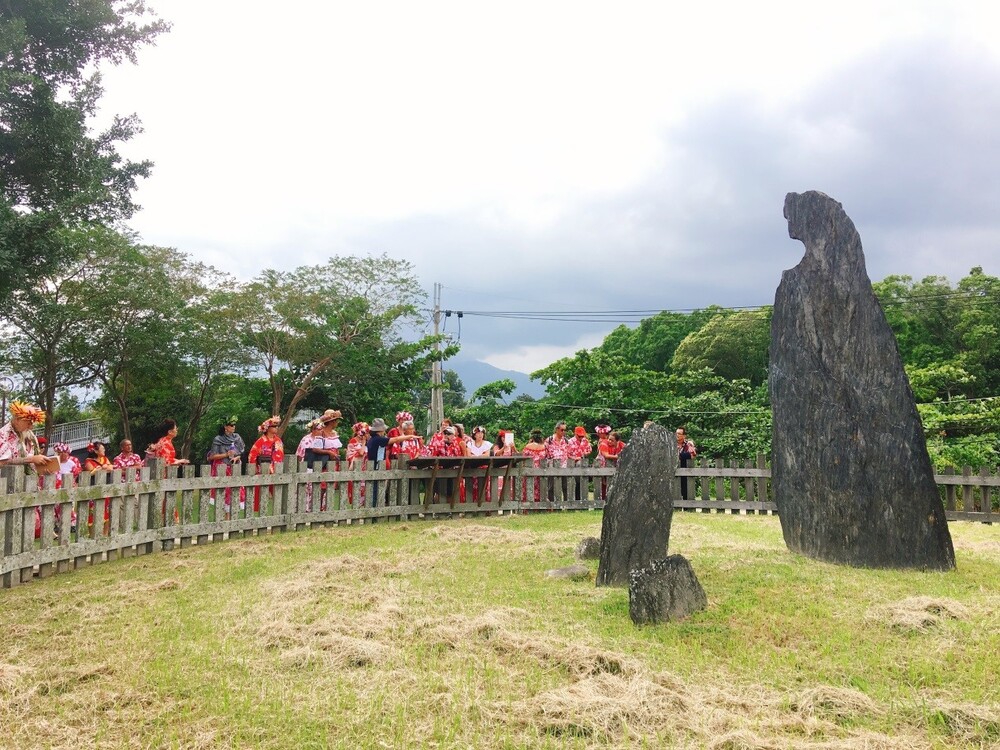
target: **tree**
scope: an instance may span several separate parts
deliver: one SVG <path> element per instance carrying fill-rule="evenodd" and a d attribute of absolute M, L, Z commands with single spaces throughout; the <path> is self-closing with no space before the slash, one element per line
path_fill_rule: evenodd
<path fill-rule="evenodd" d="M 273 413 L 282 416 L 280 430 L 282 434 L 302 402 L 317 385 L 317 381 L 339 361 L 361 351 L 374 352 L 403 345 L 398 328 L 405 322 L 418 320 L 416 304 L 424 298 L 410 263 L 382 255 L 372 258 L 349 256 L 333 257 L 323 265 L 302 267 L 289 272 L 266 270 L 245 289 L 252 311 L 246 324 L 250 344 L 257 354 L 271 384 Z M 414 360 L 434 344 L 433 336 L 395 351 L 410 351 Z"/>
<path fill-rule="evenodd" d="M 140 131 L 136 116 L 116 117 L 106 131 L 94 134 L 88 127 L 102 93 L 99 68 L 102 63 L 135 62 L 136 51 L 169 27 L 149 11 L 142 0 L 92 0 L 62 3 L 31 0 L 3 0 L 0 4 L 0 270 L 0 300 L 27 279 L 48 271 L 62 259 L 58 251 L 65 248 L 52 236 L 62 229 L 92 223 L 111 223 L 129 216 L 137 209 L 131 198 L 137 179 L 148 175 L 152 165 L 147 161 L 135 162 L 123 159 L 115 149 Z"/>
<path fill-rule="evenodd" d="M 59 389 L 89 384 L 94 378 L 94 357 L 103 336 L 101 318 L 104 307 L 101 295 L 107 291 L 115 272 L 131 249 L 125 236 L 98 226 L 81 229 L 62 229 L 53 235 L 65 248 L 66 261 L 48 274 L 21 284 L 0 302 L 0 308 L 11 329 L 5 339 L 4 356 L 14 370 L 25 374 L 25 379 L 35 398 L 45 410 L 50 425 Z"/>
<path fill-rule="evenodd" d="M 747 379 L 755 386 L 767 381 L 771 310 L 769 306 L 759 310 L 749 310 L 720 314 L 713 317 L 698 330 L 686 336 L 676 349 L 671 365 L 673 372 L 696 371 L 707 367 L 718 375 L 731 379 Z"/>
<path fill-rule="evenodd" d="M 642 321 L 636 329 L 630 329 L 622 325 L 609 334 L 599 348 L 606 353 L 616 355 L 646 370 L 672 372 L 671 363 L 677 347 L 686 336 L 698 330 L 714 316 L 720 313 L 720 308 L 714 306 L 689 313 L 664 311 Z"/>

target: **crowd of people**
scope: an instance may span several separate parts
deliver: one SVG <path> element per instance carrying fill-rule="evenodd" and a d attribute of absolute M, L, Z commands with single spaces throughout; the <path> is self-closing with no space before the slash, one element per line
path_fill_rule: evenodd
<path fill-rule="evenodd" d="M 544 459 L 564 468 L 580 464 L 593 456 L 595 466 L 615 466 L 625 445 L 616 431 L 604 423 L 595 426 L 596 447 L 584 425 L 577 425 L 570 431 L 566 421 L 557 422 L 550 436 L 535 428 L 526 443 L 518 449 L 512 432 L 500 429 L 493 440 L 488 440 L 484 426 L 474 426 L 468 434 L 463 425 L 446 418 L 426 443 L 416 432 L 412 413 L 398 411 L 391 429 L 382 418 L 353 423 L 347 446 L 342 443 L 339 429 L 343 414 L 337 409 L 329 409 L 306 425 L 307 429 L 294 454 L 307 465 L 306 471 L 324 471 L 344 458 L 349 469 L 388 468 L 413 458 L 434 457 L 527 456 L 537 468 Z M 54 444 L 55 458 L 49 456 L 32 429 L 45 421 L 45 411 L 21 401 L 10 405 L 11 421 L 0 429 L 0 465 L 21 464 L 32 466 L 38 474 L 50 473 L 77 478 L 84 472 L 92 474 L 116 470 L 140 470 L 149 458 L 155 458 L 165 466 L 190 464 L 188 459 L 177 457 L 173 441 L 178 432 L 176 421 L 167 418 L 159 427 L 143 457 L 134 451 L 130 440 L 121 440 L 119 453 L 111 460 L 106 454 L 107 446 L 97 441 L 88 446 L 86 459 L 81 463 L 63 442 Z M 259 473 L 273 473 L 275 465 L 284 461 L 285 451 L 279 432 L 282 420 L 274 415 L 258 425 L 258 438 L 249 449 L 236 431 L 237 419 L 231 416 L 220 428 L 205 456 L 213 476 L 231 475 L 244 460 Z M 677 447 L 681 467 L 698 454 L 684 427 L 676 429 Z M 254 487 L 254 509 L 259 509 L 260 487 Z M 224 499 L 227 510 L 231 502 L 232 488 L 226 488 Z M 245 488 L 239 490 L 241 508 L 246 500 Z M 376 482 L 371 504 L 376 505 L 378 491 Z M 606 496 L 607 485 L 602 481 L 601 496 Z M 353 503 L 353 485 L 348 492 Z"/>

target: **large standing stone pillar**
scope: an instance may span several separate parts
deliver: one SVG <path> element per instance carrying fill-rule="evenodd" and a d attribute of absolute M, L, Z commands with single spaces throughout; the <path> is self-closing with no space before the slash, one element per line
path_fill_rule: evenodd
<path fill-rule="evenodd" d="M 672 519 L 673 503 L 678 493 L 675 475 L 678 459 L 678 453 L 673 435 L 657 424 L 637 431 L 621 454 L 603 513 L 597 586 L 628 586 L 630 572 L 666 556 Z"/>
<path fill-rule="evenodd" d="M 791 238 L 803 241 L 807 253 L 797 266 L 784 272 L 776 294 L 771 333 L 769 386 L 773 417 L 773 487 L 785 541 L 790 550 L 829 562 L 868 567 L 951 569 L 955 564 L 954 552 L 915 403 L 893 335 L 868 279 L 859 235 L 840 203 L 821 193 L 787 194 L 784 210 Z"/>

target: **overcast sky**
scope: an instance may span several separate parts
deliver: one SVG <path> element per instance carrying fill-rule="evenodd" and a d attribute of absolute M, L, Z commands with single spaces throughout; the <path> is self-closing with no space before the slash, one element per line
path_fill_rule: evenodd
<path fill-rule="evenodd" d="M 339 0 L 148 0 L 174 28 L 140 54 L 139 64 L 106 71 L 103 115 L 138 113 L 146 130 L 122 149 L 132 158 L 150 158 L 156 166 L 136 196 L 144 208 L 130 223 L 146 243 L 173 246 L 245 279 L 264 269 L 320 263 L 333 254 L 386 254 L 411 260 L 429 298 L 434 282 L 443 284 L 442 307 L 465 311 L 653 310 L 771 303 L 782 271 L 798 263 L 804 247 L 788 237 L 782 209 L 785 192 L 818 189 L 841 201 L 860 231 L 872 280 L 891 274 L 965 276 L 973 265 L 1000 276 L 1000 2 L 846 2 L 674 3 L 662 2 L 343 2 Z M 615 323 L 516 321 L 465 315 L 460 333 L 464 356 L 527 372 L 599 342 Z M 459 333 L 455 316 L 446 331 Z"/>

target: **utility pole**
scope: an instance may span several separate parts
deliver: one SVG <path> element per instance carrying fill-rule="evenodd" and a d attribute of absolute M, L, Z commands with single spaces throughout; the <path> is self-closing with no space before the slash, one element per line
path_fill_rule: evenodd
<path fill-rule="evenodd" d="M 430 412 L 427 429 L 429 435 L 434 434 L 438 429 L 444 416 L 443 409 L 443 379 L 440 340 L 435 342 L 435 357 L 432 363 L 432 372 Z M 435 337 L 439 336 L 439 327 L 441 316 L 440 304 L 441 300 L 441 283 L 434 283 L 434 303 L 433 320 Z"/>

